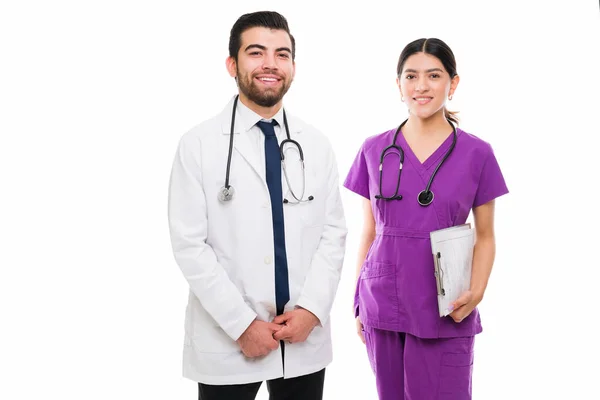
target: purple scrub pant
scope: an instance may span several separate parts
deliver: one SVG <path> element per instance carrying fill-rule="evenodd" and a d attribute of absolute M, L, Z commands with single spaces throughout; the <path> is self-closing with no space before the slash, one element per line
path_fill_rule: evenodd
<path fill-rule="evenodd" d="M 406 333 L 381 330 L 365 326 L 363 332 L 369 359 L 376 378 L 376 384 L 380 400 L 471 400 L 471 379 L 472 373 L 474 337 L 443 338 L 435 339 L 422 339 Z"/>

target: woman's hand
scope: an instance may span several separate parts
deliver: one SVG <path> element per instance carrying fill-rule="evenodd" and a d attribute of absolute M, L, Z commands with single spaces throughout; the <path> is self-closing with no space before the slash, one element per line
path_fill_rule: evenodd
<path fill-rule="evenodd" d="M 356 325 L 357 333 L 363 343 L 366 344 L 363 333 L 363 327 L 362 322 L 361 322 L 359 317 L 356 317 Z"/>
<path fill-rule="evenodd" d="M 470 290 L 466 290 L 468 291 L 463 292 L 459 298 L 454 302 L 450 306 L 452 311 L 449 315 L 456 323 L 460 323 L 463 320 L 470 315 L 470 314 L 481 301 L 483 296 L 477 295 Z"/>

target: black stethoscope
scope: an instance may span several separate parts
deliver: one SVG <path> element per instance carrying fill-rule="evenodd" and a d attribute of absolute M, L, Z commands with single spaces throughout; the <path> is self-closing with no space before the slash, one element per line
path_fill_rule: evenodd
<path fill-rule="evenodd" d="M 382 151 L 380 159 L 379 174 L 379 183 L 380 193 L 374 197 L 377 199 L 388 200 L 400 200 L 404 197 L 398 193 L 404 160 L 404 152 L 401 147 L 396 144 L 396 140 L 401 128 L 405 125 L 408 120 L 407 118 L 397 129 L 393 139 L 393 143 Z M 383 162 L 385 157 L 390 154 L 395 154 L 398 153 L 400 160 L 397 184 L 394 195 L 390 197 L 383 196 L 382 191 Z M 420 192 L 417 198 L 418 203 L 422 206 L 427 206 L 431 204 L 434 198 L 434 194 L 430 189 L 434 178 L 438 170 L 454 149 L 457 139 L 456 129 L 450 120 L 448 120 L 453 130 L 453 140 L 450 147 L 432 174 L 425 189 Z M 391 150 L 395 150 L 397 151 L 388 152 Z"/>
<path fill-rule="evenodd" d="M 283 113 L 283 117 L 287 138 L 282 141 L 280 145 L 280 155 L 285 179 L 290 193 L 295 201 L 284 198 L 283 203 L 298 204 L 304 202 L 311 201 L 315 198 L 309 195 L 307 199 L 304 199 L 306 178 L 303 151 L 299 143 L 290 137 L 286 114 L 284 108 Z M 289 144 L 295 146 L 299 154 L 302 172 L 302 191 L 300 196 L 297 196 L 291 187 L 286 168 L 284 149 L 284 145 Z M 235 117 L 237 104 L 239 96 L 237 94 L 234 100 L 231 121 L 230 136 L 229 149 L 225 180 L 225 184 L 220 190 L 218 194 L 218 199 L 223 202 L 232 200 L 235 191 L 233 186 L 229 185 L 230 170 L 231 164 L 234 137 Z"/>

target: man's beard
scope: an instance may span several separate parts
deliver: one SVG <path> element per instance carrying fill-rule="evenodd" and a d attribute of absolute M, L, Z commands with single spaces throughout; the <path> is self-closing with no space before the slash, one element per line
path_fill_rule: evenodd
<path fill-rule="evenodd" d="M 239 69 L 237 72 L 237 81 L 240 91 L 251 101 L 263 107 L 272 107 L 278 103 L 288 91 L 291 85 L 291 81 L 286 81 L 283 77 L 283 85 L 279 88 L 266 88 L 262 90 L 258 88 L 252 77 L 249 79 L 244 75 L 240 74 Z"/>

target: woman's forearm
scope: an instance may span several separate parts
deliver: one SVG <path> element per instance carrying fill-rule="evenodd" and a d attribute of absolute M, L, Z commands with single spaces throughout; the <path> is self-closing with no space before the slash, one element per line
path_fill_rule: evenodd
<path fill-rule="evenodd" d="M 476 298 L 482 299 L 492 270 L 495 256 L 495 240 L 494 236 L 485 236 L 487 237 L 477 238 L 474 248 L 473 262 L 472 266 L 471 281 L 470 289 Z"/>
<path fill-rule="evenodd" d="M 369 250 L 376 236 L 376 226 L 372 212 L 370 200 L 368 199 L 363 199 L 362 205 L 363 211 L 363 227 L 360 238 L 357 258 L 356 275 L 356 280 L 358 280 L 362 266 Z"/>

